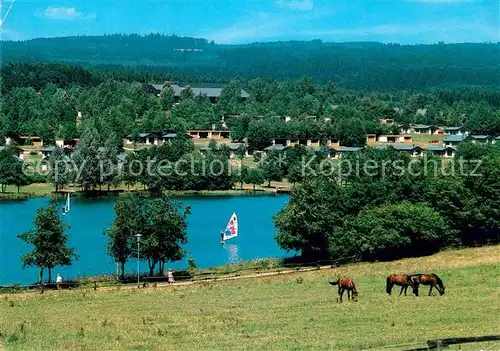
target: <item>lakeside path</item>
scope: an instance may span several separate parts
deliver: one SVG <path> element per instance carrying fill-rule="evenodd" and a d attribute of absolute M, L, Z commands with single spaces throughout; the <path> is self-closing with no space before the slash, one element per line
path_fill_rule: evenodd
<path fill-rule="evenodd" d="M 356 272 L 361 271 L 374 274 L 379 273 L 377 268 L 382 264 L 386 266 L 394 267 L 393 271 L 386 274 L 401 272 L 421 272 L 426 270 L 422 267 L 432 267 L 431 270 L 450 269 L 455 269 L 479 265 L 500 265 L 500 245 L 489 246 L 476 248 L 470 248 L 459 250 L 446 250 L 432 256 L 427 256 L 415 258 L 408 258 L 400 260 L 388 262 L 363 262 L 341 266 L 324 265 L 313 267 L 285 269 L 242 274 L 229 274 L 211 278 L 170 283 L 164 282 L 160 282 L 153 286 L 154 283 L 148 282 L 149 286 L 145 288 L 142 287 L 138 288 L 136 284 L 132 284 L 109 286 L 98 286 L 96 292 L 105 292 L 129 290 L 149 290 L 181 287 L 185 287 L 193 285 L 200 285 L 237 280 L 262 278 L 285 275 L 304 273 L 309 272 L 330 270 L 332 277 L 342 275 L 348 275 L 354 266 Z M 93 290 L 93 287 L 90 285 L 85 287 L 74 289 L 75 291 L 82 290 Z M 46 290 L 43 294 L 56 294 L 61 292 L 56 290 Z M 34 296 L 41 295 L 33 291 L 21 295 Z"/>

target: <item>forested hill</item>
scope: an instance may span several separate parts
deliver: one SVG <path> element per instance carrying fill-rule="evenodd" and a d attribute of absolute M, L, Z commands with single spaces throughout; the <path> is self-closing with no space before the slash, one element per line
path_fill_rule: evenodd
<path fill-rule="evenodd" d="M 408 45 L 369 43 L 325 43 L 319 40 L 260 43 L 241 45 L 219 45 L 205 39 L 151 34 L 146 36 L 132 35 L 117 35 L 70 37 L 36 39 L 20 42 L 2 41 L 2 63 L 25 61 L 44 61 L 77 63 L 87 65 L 116 65 L 131 66 L 142 70 L 181 77 L 210 77 L 217 80 L 225 80 L 235 76 L 248 77 L 264 77 L 278 79 L 310 76 L 319 81 L 334 81 L 336 85 L 349 88 L 377 90 L 408 89 L 417 89 L 437 87 L 468 86 L 496 87 L 500 79 L 500 44 L 462 44 Z"/>

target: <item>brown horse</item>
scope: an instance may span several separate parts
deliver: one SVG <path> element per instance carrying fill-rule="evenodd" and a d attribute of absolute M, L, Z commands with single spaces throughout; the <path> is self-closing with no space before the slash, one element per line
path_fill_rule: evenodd
<path fill-rule="evenodd" d="M 419 285 L 430 285 L 429 297 L 433 288 L 436 288 L 441 296 L 445 293 L 445 288 L 442 280 L 435 274 L 431 273 L 432 274 L 418 274 L 410 275 L 410 279 L 414 285 L 414 292 L 417 297 L 418 295 L 418 289 Z"/>
<path fill-rule="evenodd" d="M 415 286 L 414 284 L 408 275 L 398 275 L 394 274 L 389 276 L 386 279 L 386 290 L 387 294 L 391 295 L 392 289 L 394 285 L 401 286 L 401 290 L 399 295 L 400 295 L 404 292 L 405 296 L 406 296 L 409 285 L 412 289 L 414 294 L 415 292 Z"/>
<path fill-rule="evenodd" d="M 352 300 L 356 302 L 357 301 L 358 293 L 354 282 L 351 278 L 347 277 L 342 277 L 344 278 L 338 278 L 337 281 L 330 281 L 329 284 L 334 286 L 338 284 L 338 291 L 339 297 L 337 300 L 338 302 L 342 302 L 342 297 L 345 291 L 347 291 L 348 299 L 349 300 L 351 300 L 351 291 L 352 293 Z"/>

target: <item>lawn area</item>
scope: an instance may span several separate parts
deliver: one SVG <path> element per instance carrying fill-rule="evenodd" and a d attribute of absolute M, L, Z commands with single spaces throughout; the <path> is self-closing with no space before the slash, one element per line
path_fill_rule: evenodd
<path fill-rule="evenodd" d="M 441 146 L 442 144 L 442 140 L 444 139 L 445 135 L 441 135 L 435 134 L 437 135 L 421 134 L 412 134 L 413 144 L 417 145 L 423 148 L 427 148 L 429 146 L 433 145 L 437 145 Z M 431 143 L 429 142 L 434 140 L 438 140 L 440 142 L 436 144 Z"/>
<path fill-rule="evenodd" d="M 80 290 L 24 294 L 0 295 L 0 342 L 8 350 L 204 350 L 304 350 L 344 350 L 379 349 L 391 345 L 400 345 L 385 350 L 400 350 L 424 345 L 425 341 L 432 338 L 499 334 L 499 246 L 443 252 L 433 256 L 381 263 L 361 263 L 343 267 L 277 276 L 161 288 L 129 289 L 106 291 Z M 421 296 L 387 296 L 385 292 L 385 276 L 397 272 L 433 272 L 441 276 L 446 286 L 446 294 L 442 296 L 427 296 L 427 288 L 421 288 Z M 335 303 L 336 290 L 326 282 L 339 274 L 352 276 L 356 281 L 359 293 L 359 302 Z M 462 350 L 478 350 L 479 345 L 463 345 Z"/>
<path fill-rule="evenodd" d="M 29 185 L 21 187 L 20 189 L 20 193 L 25 193 L 34 194 L 38 196 L 47 195 L 53 192 L 54 191 L 54 187 L 52 184 L 48 183 L 34 183 Z M 9 193 L 17 193 L 17 187 L 15 186 L 7 186 L 6 188 L 6 192 Z"/>

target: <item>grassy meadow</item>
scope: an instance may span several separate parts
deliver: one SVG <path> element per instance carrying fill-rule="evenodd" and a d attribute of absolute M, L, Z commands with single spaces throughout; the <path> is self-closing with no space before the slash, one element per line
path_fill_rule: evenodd
<path fill-rule="evenodd" d="M 7 350 L 251 350 L 354 350 L 371 349 L 398 350 L 425 345 L 425 340 L 433 338 L 500 334 L 499 271 L 499 246 L 486 247 L 443 252 L 429 257 L 407 259 L 391 262 L 354 264 L 343 267 L 283 275 L 160 288 L 100 290 L 53 291 L 44 294 L 26 293 L 0 295 L 0 343 Z M 421 287 L 421 296 L 398 296 L 399 290 L 396 286 L 392 296 L 385 294 L 385 276 L 397 272 L 433 272 L 441 276 L 446 286 L 446 295 L 427 297 L 428 287 Z M 359 293 L 359 302 L 336 303 L 336 289 L 328 285 L 326 281 L 338 275 L 349 275 L 356 281 Z M 498 349 L 498 343 L 461 345 L 461 350 Z"/>

